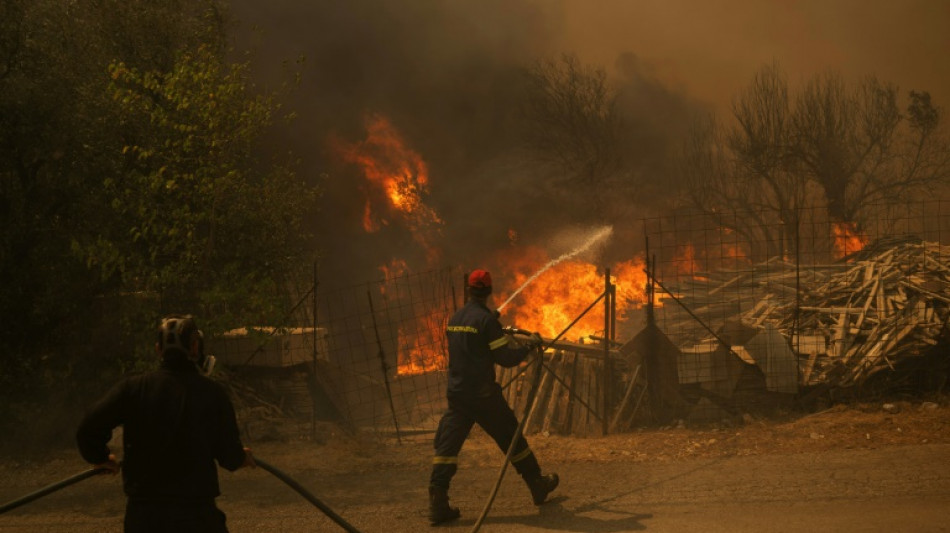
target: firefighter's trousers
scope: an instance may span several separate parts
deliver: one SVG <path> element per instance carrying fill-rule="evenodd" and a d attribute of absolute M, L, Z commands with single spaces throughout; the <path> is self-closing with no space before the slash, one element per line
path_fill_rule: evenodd
<path fill-rule="evenodd" d="M 488 397 L 448 397 L 448 409 L 441 419 L 434 440 L 435 453 L 430 481 L 430 485 L 448 490 L 450 482 L 457 470 L 459 453 L 472 427 L 476 423 L 493 439 L 502 451 L 506 453 L 518 428 L 518 420 L 502 394 L 500 386 L 496 385 Z M 511 459 L 512 464 L 520 475 L 528 480 L 540 476 L 540 467 L 525 438 L 519 434 Z"/>

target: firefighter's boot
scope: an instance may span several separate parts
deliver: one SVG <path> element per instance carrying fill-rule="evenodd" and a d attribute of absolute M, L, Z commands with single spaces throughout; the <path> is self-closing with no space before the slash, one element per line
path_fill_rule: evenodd
<path fill-rule="evenodd" d="M 556 489 L 559 483 L 559 476 L 555 473 L 545 475 L 540 475 L 524 478 L 530 490 L 535 505 L 542 505 L 546 500 L 548 495 Z"/>
<path fill-rule="evenodd" d="M 434 486 L 429 486 L 429 511 L 430 525 L 434 526 L 439 524 L 460 518 L 460 512 L 458 508 L 449 506 L 449 500 L 447 490 L 443 488 Z"/>

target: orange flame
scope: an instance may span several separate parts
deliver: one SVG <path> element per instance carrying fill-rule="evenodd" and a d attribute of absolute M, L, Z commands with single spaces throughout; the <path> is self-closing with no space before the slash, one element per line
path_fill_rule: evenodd
<path fill-rule="evenodd" d="M 429 267 L 438 264 L 441 253 L 435 242 L 440 233 L 443 222 L 436 212 L 424 202 L 424 198 L 428 193 L 429 178 L 427 165 L 420 155 L 408 147 L 402 137 L 388 119 L 378 115 L 368 115 L 366 121 L 367 136 L 362 142 L 346 143 L 337 139 L 332 140 L 333 147 L 343 160 L 359 167 L 365 179 L 363 189 L 365 200 L 362 218 L 363 229 L 370 234 L 397 223 L 409 230 L 414 241 L 422 247 Z M 441 340 L 444 335 L 444 324 L 431 323 L 431 317 L 419 317 L 400 327 L 397 333 L 397 374 L 404 375 L 426 372 L 444 368 L 446 363 Z M 410 270 L 406 260 L 395 258 L 377 268 L 386 280 L 405 275 Z M 380 289 L 386 294 L 385 283 Z"/>
<path fill-rule="evenodd" d="M 679 247 L 672 261 L 675 269 L 678 274 L 683 274 L 692 275 L 696 272 L 702 270 L 699 264 L 696 260 L 694 247 L 691 242 Z"/>
<path fill-rule="evenodd" d="M 445 319 L 431 316 L 421 317 L 414 325 L 416 330 L 411 332 L 401 327 L 398 332 L 398 340 L 397 375 L 403 376 L 421 374 L 434 371 L 447 369 L 447 362 L 445 342 Z"/>
<path fill-rule="evenodd" d="M 748 254 L 746 250 L 746 246 L 742 243 L 736 242 L 734 243 L 726 242 L 728 238 L 734 239 L 735 231 L 727 227 L 719 229 L 722 236 L 720 239 L 721 242 L 719 248 L 723 265 L 727 268 L 734 268 L 741 263 L 749 263 Z"/>
<path fill-rule="evenodd" d="M 431 315 L 414 316 L 397 329 L 397 375 L 402 376 L 420 374 L 447 368 L 447 361 L 444 349 L 443 337 L 445 328 L 444 319 L 435 318 Z M 386 281 L 406 275 L 409 271 L 407 263 L 400 259 L 393 259 L 387 264 L 378 268 Z M 383 283 L 380 287 L 380 291 L 384 296 L 388 293 L 387 284 Z"/>
<path fill-rule="evenodd" d="M 538 332 L 544 337 L 556 337 L 604 292 L 604 275 L 595 265 L 579 260 L 566 260 L 551 267 L 527 285 L 503 312 L 506 321 L 520 328 Z M 618 315 L 629 309 L 645 303 L 647 278 L 644 271 L 645 263 L 641 256 L 613 267 L 611 271 L 612 282 L 616 285 L 616 308 Z M 497 302 L 502 302 L 549 261 L 546 252 L 537 248 L 531 248 L 518 258 L 506 259 L 500 262 L 513 270 L 498 276 L 506 281 L 495 296 Z M 596 305 L 567 333 L 564 338 L 578 338 L 590 335 L 603 334 L 604 326 L 603 305 Z"/>
<path fill-rule="evenodd" d="M 527 285 L 503 312 L 503 321 L 524 329 L 535 331 L 548 338 L 556 337 L 604 292 L 604 275 L 595 265 L 579 260 L 566 260 L 551 267 Z M 414 332 L 402 327 L 398 333 L 398 375 L 403 376 L 447 369 L 444 341 L 445 323 L 430 316 L 416 320 Z M 495 304 L 502 302 L 536 272 L 551 260 L 541 248 L 532 247 L 527 249 L 519 249 L 520 256 L 513 250 L 507 250 L 500 255 L 505 268 L 497 270 L 496 281 Z M 644 258 L 637 257 L 632 260 L 621 263 L 611 269 L 611 281 L 616 287 L 616 310 L 619 317 L 626 311 L 643 306 L 646 302 L 647 279 Z M 569 339 L 578 339 L 591 335 L 603 334 L 604 322 L 604 306 L 598 303 L 564 336 Z M 657 306 L 663 305 L 658 301 L 654 301 Z"/>
<path fill-rule="evenodd" d="M 839 259 L 858 251 L 865 247 L 869 241 L 869 237 L 865 234 L 861 233 L 857 230 L 856 224 L 849 222 L 841 222 L 839 223 L 833 223 L 832 227 L 834 242 L 834 256 Z"/>
<path fill-rule="evenodd" d="M 379 220 L 374 217 L 371 203 L 368 198 L 364 207 L 363 219 L 362 224 L 365 231 L 369 233 L 374 233 L 380 230 L 381 225 Z"/>
<path fill-rule="evenodd" d="M 711 247 L 701 254 L 702 258 L 698 258 L 693 244 L 689 243 L 679 246 L 672 260 L 673 267 L 677 274 L 690 276 L 696 280 L 707 280 L 707 278 L 696 273 L 712 268 L 710 265 L 717 265 L 721 268 L 735 268 L 741 264 L 748 263 L 748 258 L 741 244 L 724 243 Z"/>
<path fill-rule="evenodd" d="M 384 279 L 388 280 L 406 275 L 408 272 L 408 266 L 405 260 L 393 258 L 388 264 L 382 265 L 378 268 Z M 383 285 L 382 291 L 385 292 L 385 285 Z"/>
<path fill-rule="evenodd" d="M 748 262 L 748 256 L 739 244 L 735 245 L 727 243 L 723 243 L 721 246 L 722 250 L 722 256 L 724 260 L 729 260 L 733 263 L 741 263 Z"/>
<path fill-rule="evenodd" d="M 333 142 L 334 148 L 344 161 L 357 165 L 361 169 L 366 181 L 364 189 L 366 197 L 362 220 L 365 231 L 373 233 L 388 225 L 394 220 L 399 220 L 409 229 L 415 241 L 423 247 L 430 265 L 438 262 L 439 252 L 433 242 L 443 222 L 436 212 L 422 200 L 428 192 L 428 168 L 421 156 L 409 148 L 393 125 L 384 117 L 377 115 L 369 115 L 366 122 L 367 136 L 365 140 L 350 144 L 337 140 Z"/>

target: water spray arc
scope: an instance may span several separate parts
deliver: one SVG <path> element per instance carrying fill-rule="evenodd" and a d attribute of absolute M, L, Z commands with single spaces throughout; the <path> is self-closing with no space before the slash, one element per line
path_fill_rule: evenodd
<path fill-rule="evenodd" d="M 604 226 L 591 235 L 583 244 L 573 250 L 562 255 L 550 261 L 546 264 L 529 278 L 508 297 L 508 299 L 497 308 L 499 312 L 503 310 L 522 290 L 546 271 L 556 265 L 566 260 L 576 256 L 588 250 L 596 243 L 608 237 L 612 234 L 613 230 L 612 226 Z"/>

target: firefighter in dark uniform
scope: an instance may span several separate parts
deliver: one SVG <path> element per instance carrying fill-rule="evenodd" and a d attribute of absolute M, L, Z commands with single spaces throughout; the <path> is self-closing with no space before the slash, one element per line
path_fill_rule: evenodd
<path fill-rule="evenodd" d="M 467 279 L 469 301 L 453 315 L 447 325 L 449 368 L 447 393 L 448 409 L 440 420 L 434 441 L 435 453 L 429 488 L 430 523 L 434 525 L 456 519 L 461 515 L 458 508 L 449 506 L 448 491 L 451 479 L 457 471 L 458 455 L 473 425 L 477 423 L 497 444 L 506 453 L 518 429 L 518 420 L 502 394 L 502 389 L 495 379 L 495 364 L 510 368 L 523 361 L 530 352 L 541 345 L 541 337 L 535 333 L 528 345 L 518 346 L 503 330 L 496 312 L 486 305 L 492 290 L 492 282 L 489 272 L 475 269 Z M 523 436 L 519 434 L 511 458 L 511 463 L 529 487 L 534 503 L 540 506 L 559 483 L 557 474 L 542 475 L 539 464 Z"/>
<path fill-rule="evenodd" d="M 77 433 L 78 449 L 84 460 L 117 473 L 119 466 L 108 446 L 114 428 L 123 425 L 123 459 L 121 467 L 127 502 L 124 524 L 125 533 L 163 532 L 226 533 L 226 516 L 216 507 L 215 498 L 220 494 L 216 464 L 232 471 L 245 466 L 255 466 L 250 450 L 242 446 L 233 407 L 224 389 L 199 371 L 204 362 L 201 334 L 192 317 L 175 315 L 162 320 L 155 349 L 161 357 L 161 367 L 156 371 L 124 379 L 91 408 L 80 423 Z"/>

